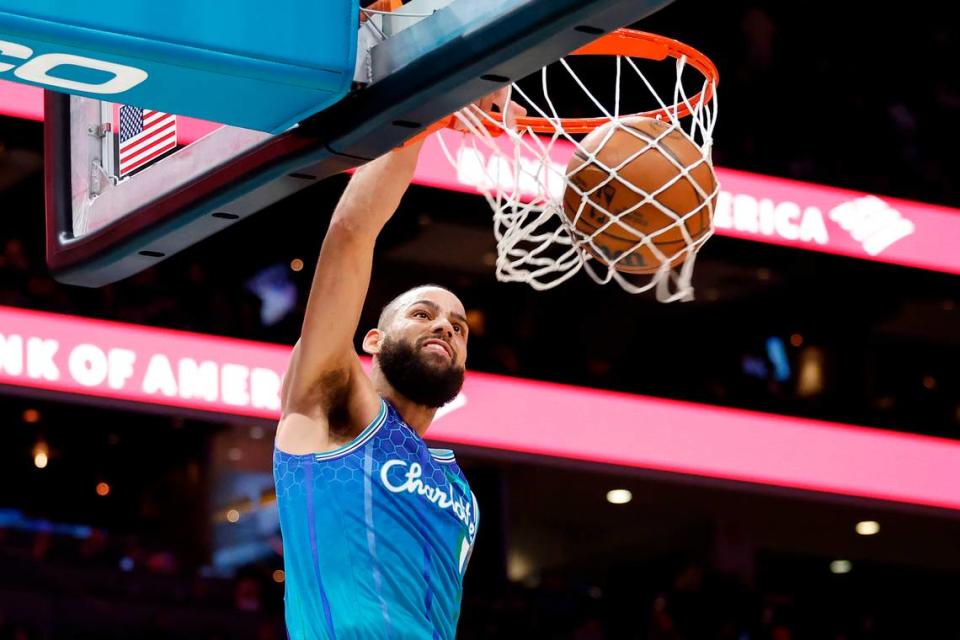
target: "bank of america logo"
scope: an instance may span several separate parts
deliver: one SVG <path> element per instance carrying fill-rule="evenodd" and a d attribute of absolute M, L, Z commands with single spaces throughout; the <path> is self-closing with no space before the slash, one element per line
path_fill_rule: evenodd
<path fill-rule="evenodd" d="M 176 147 L 176 116 L 157 111 L 124 105 L 119 107 L 119 152 L 118 175 L 122 177 L 143 167 L 156 160 Z"/>
<path fill-rule="evenodd" d="M 877 256 L 893 243 L 914 233 L 916 225 L 880 198 L 871 195 L 858 198 L 841 204 L 830 210 L 830 218 L 836 222 L 851 235 L 854 240 L 860 243 L 866 253 L 871 256 Z"/>

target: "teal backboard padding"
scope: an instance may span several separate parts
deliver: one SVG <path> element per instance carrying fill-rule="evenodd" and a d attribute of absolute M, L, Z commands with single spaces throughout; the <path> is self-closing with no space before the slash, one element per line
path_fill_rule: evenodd
<path fill-rule="evenodd" d="M 359 0 L 277 0 L 270 2 L 247 0 L 171 0 L 165 3 L 127 3 L 122 9 L 66 0 L 0 0 L 0 77 L 63 92 L 155 109 L 263 131 L 279 132 L 340 100 L 349 91 L 354 73 L 359 12 Z"/>

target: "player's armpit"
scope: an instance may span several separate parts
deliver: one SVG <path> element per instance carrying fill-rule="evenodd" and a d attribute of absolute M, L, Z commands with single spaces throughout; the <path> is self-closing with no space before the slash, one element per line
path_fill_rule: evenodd
<path fill-rule="evenodd" d="M 276 446 L 284 452 L 293 454 L 320 453 L 334 449 L 352 439 L 377 416 L 380 406 L 380 401 L 357 356 L 353 355 L 351 364 L 346 368 L 331 370 L 320 377 L 302 383 L 298 378 L 304 373 L 298 363 L 300 357 L 299 342 L 285 378 L 282 396 L 282 414 L 277 433 Z"/>

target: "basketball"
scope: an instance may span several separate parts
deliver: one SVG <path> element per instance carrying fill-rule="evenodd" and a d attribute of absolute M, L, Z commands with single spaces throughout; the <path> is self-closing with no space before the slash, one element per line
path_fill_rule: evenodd
<path fill-rule="evenodd" d="M 662 262 L 648 245 L 636 246 L 642 238 L 663 230 L 649 240 L 670 262 L 671 268 L 680 265 L 688 254 L 687 243 L 677 221 L 653 203 L 637 206 L 647 194 L 657 192 L 655 198 L 664 207 L 681 216 L 698 211 L 683 222 L 694 244 L 709 234 L 716 197 L 704 205 L 704 198 L 693 183 L 705 194 L 714 194 L 717 183 L 712 167 L 702 160 L 702 151 L 685 135 L 665 122 L 647 117 L 631 117 L 599 127 L 585 137 L 567 167 L 569 184 L 564 194 L 563 209 L 566 216 L 580 233 L 592 238 L 601 255 L 589 243 L 582 246 L 605 264 L 621 258 L 614 266 L 620 272 L 640 274 L 656 273 Z M 682 177 L 662 191 L 658 191 L 682 172 L 678 165 L 689 169 L 689 178 Z M 600 230 L 611 218 L 605 211 L 615 216 L 628 211 L 621 219 Z M 605 167 L 616 168 L 616 178 Z M 593 163 L 588 154 L 595 155 Z"/>

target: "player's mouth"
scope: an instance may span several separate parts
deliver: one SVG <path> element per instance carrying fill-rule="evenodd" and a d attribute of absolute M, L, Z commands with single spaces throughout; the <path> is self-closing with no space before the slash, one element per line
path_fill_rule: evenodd
<path fill-rule="evenodd" d="M 453 354 L 452 349 L 445 341 L 437 339 L 428 339 L 422 343 L 421 350 L 427 351 L 444 355 L 453 360 Z"/>

